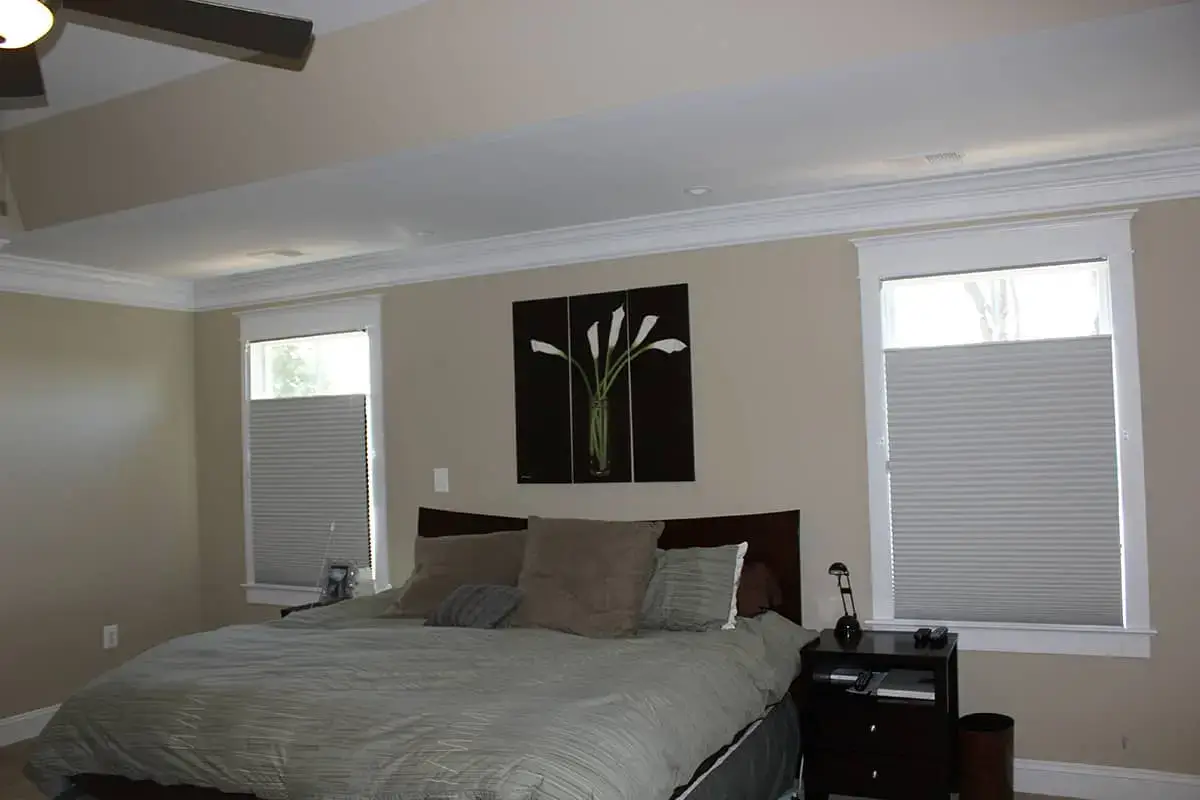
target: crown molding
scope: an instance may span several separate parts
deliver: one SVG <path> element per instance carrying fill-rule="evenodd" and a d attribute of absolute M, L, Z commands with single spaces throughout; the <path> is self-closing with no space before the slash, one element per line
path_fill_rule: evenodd
<path fill-rule="evenodd" d="M 392 251 L 205 279 L 196 283 L 196 309 L 201 310 L 261 304 L 410 283 L 676 251 L 718 247 L 793 238 L 931 226 L 1027 215 L 1067 212 L 1200 195 L 1200 147 L 1087 159 L 1056 164 L 824 192 L 785 198 L 591 224 L 411 250 Z"/>
<path fill-rule="evenodd" d="M 252 306 L 413 283 L 662 253 L 825 235 L 849 235 L 1088 210 L 1200 195 L 1200 146 L 1087 159 L 1040 166 L 828 191 L 777 199 L 655 215 L 413 249 L 389 251 L 278 268 L 209 277 L 192 282 L 0 254 L 0 290 L 154 308 L 203 310 Z M 874 243 L 860 239 L 860 248 Z"/>
<path fill-rule="evenodd" d="M 97 268 L 0 254 L 0 292 L 9 292 L 41 295 L 60 298 L 118 304 L 139 307 L 175 310 L 190 310 L 194 309 L 193 282 Z"/>
<path fill-rule="evenodd" d="M 1138 208 L 1122 208 L 1112 210 L 1075 214 L 1058 215 L 1045 219 L 1013 219 L 997 222 L 974 224 L 966 226 L 913 231 L 856 237 L 849 239 L 860 251 L 875 248 L 891 248 L 913 244 L 952 242 L 991 233 L 1076 230 L 1080 228 L 1093 226 L 1097 223 L 1109 221 L 1130 223 Z"/>

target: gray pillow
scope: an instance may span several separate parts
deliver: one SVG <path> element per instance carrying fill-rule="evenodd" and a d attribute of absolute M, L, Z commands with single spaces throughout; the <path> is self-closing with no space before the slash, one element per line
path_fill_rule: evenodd
<path fill-rule="evenodd" d="M 656 565 L 648 586 L 642 608 L 640 628 L 691 631 L 733 629 L 737 612 L 737 591 L 747 547 L 744 543 L 716 547 L 676 549 L 656 552 Z"/>
<path fill-rule="evenodd" d="M 516 587 L 499 585 L 465 585 L 457 588 L 427 617 L 425 625 L 432 626 L 492 629 L 502 625 L 521 602 L 524 593 Z"/>

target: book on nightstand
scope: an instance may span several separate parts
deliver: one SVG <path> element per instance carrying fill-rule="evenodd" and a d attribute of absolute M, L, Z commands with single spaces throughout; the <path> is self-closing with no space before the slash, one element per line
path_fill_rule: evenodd
<path fill-rule="evenodd" d="M 881 698 L 926 701 L 933 702 L 936 697 L 935 675 L 932 671 L 901 669 L 891 669 L 884 675 L 883 679 L 875 689 L 874 694 Z"/>

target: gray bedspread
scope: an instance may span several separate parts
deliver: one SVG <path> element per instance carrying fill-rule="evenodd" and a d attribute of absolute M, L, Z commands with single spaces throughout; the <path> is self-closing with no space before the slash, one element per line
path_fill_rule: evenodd
<path fill-rule="evenodd" d="M 211 788 L 276 800 L 658 800 L 689 779 L 700 763 L 783 696 L 799 667 L 799 649 L 813 635 L 774 613 L 739 622 L 736 630 L 699 633 L 653 632 L 622 640 L 599 640 L 533 629 L 481 630 L 424 627 L 411 622 L 360 616 L 369 605 L 356 601 L 266 624 L 230 627 L 169 642 L 100 677 L 66 701 L 39 738 L 27 772 L 43 793 L 52 797 L 67 788 L 72 774 L 93 773 Z"/>

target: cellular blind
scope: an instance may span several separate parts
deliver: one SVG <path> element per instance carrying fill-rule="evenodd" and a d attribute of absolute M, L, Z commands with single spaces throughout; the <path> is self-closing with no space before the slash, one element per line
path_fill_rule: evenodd
<path fill-rule="evenodd" d="M 909 619 L 1115 625 L 1123 622 L 1122 573 L 1112 341 L 1108 335 L 1082 338 L 890 350 L 885 352 L 886 397 L 895 616 Z"/>
<path fill-rule="evenodd" d="M 319 586 L 325 557 L 366 567 L 370 562 L 370 547 L 366 396 L 348 395 L 252 400 L 249 404 L 249 468 L 250 510 L 255 578 L 258 583 L 302 587 Z"/>

